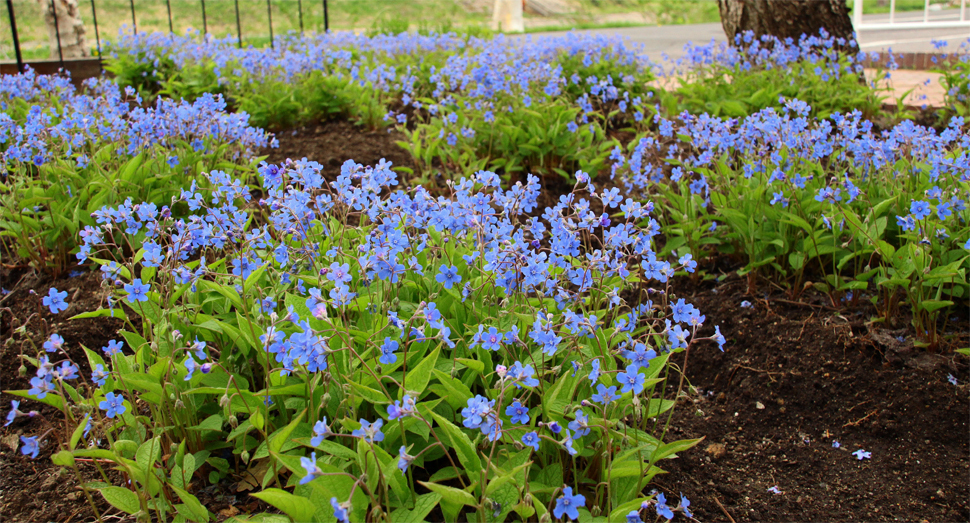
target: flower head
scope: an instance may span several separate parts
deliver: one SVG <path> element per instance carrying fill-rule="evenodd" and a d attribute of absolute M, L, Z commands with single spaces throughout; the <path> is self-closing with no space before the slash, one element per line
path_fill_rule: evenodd
<path fill-rule="evenodd" d="M 300 459 L 301 466 L 306 470 L 307 474 L 300 480 L 299 484 L 303 485 L 311 481 L 317 477 L 323 474 L 323 473 L 316 463 L 316 453 L 312 452 L 310 458 L 302 457 Z"/>
<path fill-rule="evenodd" d="M 578 508 L 585 506 L 585 496 L 578 494 L 574 495 L 571 487 L 565 487 L 563 490 L 563 495 L 557 498 L 555 507 L 553 513 L 556 518 L 561 518 L 565 515 L 571 520 L 577 520 L 579 517 Z"/>
<path fill-rule="evenodd" d="M 43 305 L 48 307 L 52 314 L 56 314 L 67 309 L 68 305 L 65 299 L 67 296 L 67 291 L 59 291 L 55 288 L 51 287 L 48 296 L 44 297 L 42 300 Z"/>
<path fill-rule="evenodd" d="M 384 435 L 380 430 L 384 423 L 383 419 L 378 419 L 372 423 L 362 418 L 359 421 L 362 427 L 352 432 L 352 436 L 362 438 L 367 442 L 372 443 L 381 441 L 384 439 Z"/>
<path fill-rule="evenodd" d="M 21 452 L 25 456 L 29 456 L 34 459 L 36 459 L 39 453 L 39 445 L 38 440 L 36 436 L 32 437 L 27 437 L 21 436 L 20 438 L 22 443 Z"/>
<path fill-rule="evenodd" d="M 148 300 L 147 293 L 150 289 L 150 285 L 142 283 L 141 279 L 135 278 L 131 284 L 125 284 L 123 287 L 128 294 L 126 298 L 128 302 L 133 304 L 136 302 L 143 302 Z"/>
<path fill-rule="evenodd" d="M 124 403 L 124 397 L 120 394 L 116 396 L 113 392 L 110 392 L 105 395 L 105 399 L 99 403 L 99 408 L 100 408 L 106 411 L 106 416 L 113 419 L 115 416 L 123 414 L 127 409 Z"/>

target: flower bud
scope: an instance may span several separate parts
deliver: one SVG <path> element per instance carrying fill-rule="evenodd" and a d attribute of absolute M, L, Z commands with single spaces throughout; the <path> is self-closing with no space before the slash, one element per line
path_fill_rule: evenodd
<path fill-rule="evenodd" d="M 225 408 L 230 404 L 230 399 L 227 394 L 223 394 L 220 398 L 219 403 L 220 407 Z"/>
<path fill-rule="evenodd" d="M 591 510 L 591 516 L 595 518 L 599 516 L 602 512 L 601 508 L 597 505 L 594 505 Z"/>
<path fill-rule="evenodd" d="M 18 369 L 18 373 L 20 377 L 25 377 L 27 374 L 27 370 L 26 366 L 22 364 Z"/>
<path fill-rule="evenodd" d="M 237 418 L 234 414 L 229 417 L 228 421 L 230 425 L 233 429 L 237 428 L 238 424 L 238 420 Z"/>
<path fill-rule="evenodd" d="M 544 514 L 539 518 L 539 523 L 551 523 L 552 521 L 551 516 L 548 512 Z"/>
<path fill-rule="evenodd" d="M 246 450 L 242 450 L 244 451 L 240 454 L 240 458 L 244 464 L 248 464 L 250 459 L 250 453 Z"/>
<path fill-rule="evenodd" d="M 175 408 L 180 410 L 185 408 L 184 402 L 180 399 L 175 401 Z"/>

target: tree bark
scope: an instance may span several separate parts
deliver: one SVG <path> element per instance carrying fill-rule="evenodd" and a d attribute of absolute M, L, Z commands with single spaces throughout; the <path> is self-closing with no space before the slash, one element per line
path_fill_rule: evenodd
<path fill-rule="evenodd" d="M 78 7 L 77 0 L 36 0 L 44 12 L 45 22 L 48 28 L 51 58 L 76 58 L 89 56 L 89 51 L 86 44 L 85 36 L 86 30 Z M 60 53 L 58 49 L 58 36 L 60 41 Z"/>
<path fill-rule="evenodd" d="M 735 35 L 747 31 L 752 31 L 756 36 L 769 35 L 782 39 L 791 38 L 797 42 L 802 35 L 818 35 L 820 30 L 824 28 L 832 37 L 845 39 L 847 44 L 839 47 L 843 50 L 858 50 L 854 30 L 845 0 L 718 0 L 722 26 L 730 42 L 734 42 Z"/>

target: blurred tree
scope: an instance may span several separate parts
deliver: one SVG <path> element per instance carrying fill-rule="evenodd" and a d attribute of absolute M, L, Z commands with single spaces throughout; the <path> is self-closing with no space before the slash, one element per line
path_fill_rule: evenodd
<path fill-rule="evenodd" d="M 76 58 L 89 56 L 89 51 L 86 44 L 85 35 L 86 30 L 78 7 L 77 0 L 36 0 L 44 12 L 45 22 L 48 28 L 51 58 Z M 60 44 L 60 55 L 58 48 Z M 60 41 L 58 45 L 58 36 Z"/>
<path fill-rule="evenodd" d="M 718 0 L 718 4 L 723 28 L 729 40 L 733 42 L 734 36 L 745 31 L 752 31 L 757 36 L 770 35 L 783 39 L 789 37 L 797 41 L 802 34 L 815 35 L 823 28 L 832 36 L 846 38 L 847 44 L 841 48 L 847 51 L 858 49 L 853 26 L 845 0 Z"/>

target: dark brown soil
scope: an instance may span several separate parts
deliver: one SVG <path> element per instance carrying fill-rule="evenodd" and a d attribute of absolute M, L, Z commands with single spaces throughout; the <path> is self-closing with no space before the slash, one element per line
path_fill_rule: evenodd
<path fill-rule="evenodd" d="M 868 315 L 849 310 L 830 311 L 819 306 L 797 305 L 743 295 L 747 283 L 738 280 L 724 285 L 683 286 L 682 296 L 706 314 L 708 326 L 718 324 L 728 341 L 723 354 L 711 345 L 699 345 L 690 352 L 686 375 L 698 393 L 678 406 L 669 439 L 706 437 L 698 447 L 661 466 L 671 473 L 655 479 L 656 486 L 675 500 L 681 491 L 690 498 L 697 520 L 744 521 L 967 521 L 970 517 L 970 429 L 968 423 L 970 380 L 966 358 L 955 355 L 950 347 L 937 354 L 915 349 L 906 329 L 888 332 L 867 324 Z M 965 314 L 959 321 L 953 346 L 967 347 L 970 336 Z M 859 461 L 852 453 L 860 448 L 871 453 L 871 458 Z M 742 300 L 750 300 L 753 308 L 740 308 Z M 959 379 L 956 386 L 947 381 L 950 374 Z"/>
<path fill-rule="evenodd" d="M 279 132 L 276 136 L 279 142 L 279 147 L 274 149 L 266 148 L 259 154 L 267 156 L 267 163 L 280 163 L 288 159 L 298 160 L 305 157 L 323 165 L 323 175 L 328 180 L 334 180 L 339 175 L 341 165 L 349 159 L 366 166 L 376 164 L 382 159 L 392 162 L 394 167 L 406 167 L 414 169 L 415 164 L 409 154 L 395 143 L 404 139 L 400 132 L 392 130 L 371 131 L 346 121 L 328 121 Z"/>
<path fill-rule="evenodd" d="M 674 291 L 706 313 L 708 326 L 718 324 L 729 342 L 723 354 L 712 344 L 699 345 L 690 352 L 686 375 L 697 392 L 680 402 L 667 439 L 706 437 L 699 446 L 659 465 L 670 473 L 656 477 L 653 486 L 675 500 L 681 491 L 692 500 L 692 509 L 698 521 L 970 521 L 970 375 L 966 359 L 954 355 L 953 346 L 970 346 L 966 312 L 961 312 L 950 344 L 933 353 L 914 347 L 907 329 L 888 332 L 869 322 L 869 310 L 833 310 L 823 297 L 805 295 L 801 304 L 746 294 L 747 282 L 730 279 L 720 284 L 677 281 Z M 75 313 L 99 308 L 101 280 L 96 272 L 51 282 L 21 271 L 0 272 L 0 286 L 13 291 L 0 299 L 0 390 L 27 388 L 28 378 L 18 375 L 20 351 L 32 353 L 27 338 L 41 344 L 52 330 L 65 338 L 70 356 L 89 373 L 80 344 L 96 350 L 117 336 L 120 321 L 101 319 L 67 321 Z M 0 428 L 0 521 L 86 521 L 94 518 L 73 476 L 50 464 L 51 445 L 42 449 L 39 460 L 27 459 L 6 442 L 21 435 L 40 435 L 47 427 L 39 418 L 18 418 L 10 427 Z M 327 178 L 333 179 L 347 158 L 368 165 L 384 158 L 399 166 L 413 166 L 408 154 L 395 145 L 395 133 L 369 132 L 345 122 L 330 122 L 278 134 L 281 148 L 265 151 L 270 162 L 306 157 L 322 162 Z M 197 492 L 219 519 L 259 508 L 247 495 L 229 496 L 218 485 Z M 38 305 L 50 286 L 68 291 L 72 309 L 55 316 Z M 37 409 L 56 425 L 58 413 L 34 401 L 23 400 L 22 410 Z M 553 202 L 562 183 L 547 179 L 545 201 Z M 12 395 L 1 394 L 0 414 L 6 414 Z M 859 448 L 871 452 L 871 458 L 859 461 L 851 453 Z M 28 321 L 27 333 L 20 335 L 12 329 Z M 753 303 L 753 308 L 740 308 L 742 299 Z M 958 379 L 958 386 L 947 382 L 950 373 Z M 98 495 L 100 509 L 109 508 Z"/>
<path fill-rule="evenodd" d="M 21 354 L 36 356 L 34 345 L 40 347 L 52 332 L 64 337 L 68 357 L 78 365 L 82 374 L 89 377 L 91 371 L 81 345 L 98 351 L 112 339 L 121 339 L 117 333 L 122 327 L 121 320 L 106 318 L 69 320 L 73 315 L 98 309 L 103 302 L 100 273 L 86 272 L 78 276 L 51 280 L 23 270 L 11 271 L 5 269 L 0 272 L 0 287 L 11 291 L 0 297 L 0 391 L 28 389 L 34 368 L 26 363 L 26 376 L 20 376 Z M 94 516 L 73 474 L 53 465 L 49 458 L 55 445 L 42 446 L 39 458 L 33 461 L 19 453 L 19 436 L 39 436 L 52 427 L 61 431 L 59 422 L 64 417 L 59 411 L 42 403 L 0 392 L 0 413 L 6 416 L 12 400 L 21 400 L 20 411 L 37 410 L 42 416 L 33 418 L 19 417 L 8 427 L 0 428 L 0 521 L 93 521 Z M 55 315 L 41 305 L 41 299 L 51 287 L 68 292 L 69 309 Z M 95 480 L 97 474 L 93 467 L 81 464 L 86 480 Z M 101 511 L 111 508 L 99 496 L 95 496 Z M 22 334 L 16 330 L 25 323 L 27 327 Z M 58 362 L 62 356 L 51 359 Z"/>

